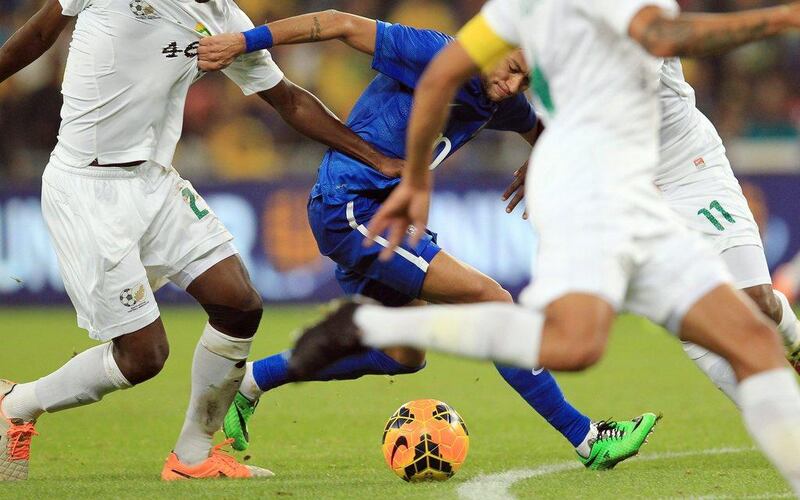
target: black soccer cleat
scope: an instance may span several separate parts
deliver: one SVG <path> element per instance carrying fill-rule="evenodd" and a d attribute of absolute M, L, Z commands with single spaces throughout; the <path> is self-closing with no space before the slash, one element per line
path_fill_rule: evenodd
<path fill-rule="evenodd" d="M 313 379 L 314 375 L 335 362 L 351 355 L 360 353 L 368 349 L 361 341 L 361 334 L 354 321 L 354 315 L 356 311 L 362 304 L 354 300 L 347 300 L 320 322 L 313 326 L 305 329 L 293 348 L 288 364 L 287 374 L 290 380 L 299 381 L 308 381 Z"/>

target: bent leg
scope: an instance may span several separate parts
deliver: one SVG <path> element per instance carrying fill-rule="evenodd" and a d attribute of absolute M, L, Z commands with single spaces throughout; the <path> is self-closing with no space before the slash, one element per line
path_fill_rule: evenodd
<path fill-rule="evenodd" d="M 762 248 L 757 245 L 745 245 L 730 248 L 722 252 L 721 256 L 733 278 L 734 285 L 745 293 L 767 317 L 777 324 L 785 345 L 791 353 L 800 348 L 800 339 L 798 335 L 798 322 L 789 302 L 780 292 L 773 290 L 765 256 Z M 684 350 L 697 365 L 712 381 L 719 388 L 737 405 L 738 383 L 733 370 L 723 358 L 693 344 L 684 344 Z"/>
<path fill-rule="evenodd" d="M 64 210 L 65 195 L 60 190 L 66 186 L 78 193 L 94 189 L 94 183 L 102 183 L 107 190 L 129 190 L 131 181 L 118 179 L 113 181 L 79 176 L 48 168 L 42 190 L 42 209 L 53 243 L 66 290 L 77 312 L 79 326 L 88 330 L 91 338 L 105 342 L 80 353 L 54 372 L 33 382 L 16 385 L 3 400 L 1 410 L 7 416 L 28 421 L 36 420 L 43 412 L 55 412 L 100 401 L 107 394 L 142 382 L 154 376 L 161 370 L 168 354 L 168 346 L 158 307 L 152 293 L 136 242 L 119 236 L 119 226 L 111 239 L 96 233 L 102 225 L 92 226 L 92 232 L 85 223 L 86 218 L 95 217 L 112 208 L 121 221 L 139 220 L 141 214 L 120 214 L 118 206 L 110 207 L 89 196 L 88 201 Z M 120 256 L 99 244 L 103 241 L 114 241 L 113 249 L 129 247 L 133 249 Z"/>
<path fill-rule="evenodd" d="M 362 306 L 355 312 L 354 321 L 362 333 L 362 340 L 368 347 L 383 348 L 404 345 L 420 349 L 433 350 L 466 357 L 491 360 L 528 369 L 542 367 L 567 371 L 579 371 L 596 362 L 602 355 L 614 316 L 613 307 L 599 297 L 581 294 L 568 294 L 552 303 L 547 309 L 547 315 L 510 304 L 487 304 L 435 306 L 399 311 L 373 306 Z"/>
<path fill-rule="evenodd" d="M 436 247 L 436 252 L 430 250 L 436 244 L 429 239 L 423 242 L 420 248 L 407 248 L 406 252 L 415 257 L 433 256 L 425 270 L 411 260 L 399 257 L 387 263 L 369 258 L 369 263 L 364 265 L 362 271 L 375 278 L 369 278 L 363 274 L 341 269 L 336 273 L 340 283 L 347 293 L 364 295 L 387 305 L 424 306 L 424 300 L 415 300 L 410 294 L 431 302 L 451 303 L 488 302 L 511 302 L 511 296 L 492 279 L 471 267 L 461 263 Z M 381 350 L 375 349 L 340 360 L 316 375 L 313 381 L 350 380 L 367 375 L 394 375 L 416 373 L 424 367 L 424 352 L 406 347 L 389 346 Z M 287 375 L 289 352 L 284 352 L 255 362 L 248 366 L 248 372 L 242 385 L 242 393 L 252 400 L 261 397 L 262 393 L 293 381 Z M 400 275 L 403 279 L 395 281 L 392 277 Z M 363 238 L 356 240 L 360 246 Z"/>
<path fill-rule="evenodd" d="M 373 349 L 359 354 L 342 359 L 317 374 L 312 381 L 353 380 L 369 375 L 399 375 L 415 373 L 423 369 L 425 365 L 424 359 L 418 362 L 412 361 L 408 364 L 402 363 L 395 358 L 405 359 L 405 353 L 398 350 L 387 350 L 387 352 Z M 263 393 L 292 382 L 288 374 L 288 360 L 291 355 L 291 351 L 285 351 L 257 361 L 253 363 L 248 363 L 248 372 L 240 390 L 246 397 L 252 401 L 260 397 Z"/>
<path fill-rule="evenodd" d="M 403 347 L 397 347 L 381 350 L 373 349 L 340 360 L 317 374 L 312 381 L 353 380 L 369 375 L 399 375 L 415 373 L 425 368 L 425 352 Z M 251 401 L 255 401 L 266 392 L 294 381 L 288 374 L 288 362 L 292 351 L 285 351 L 247 364 L 246 372 L 239 391 Z"/>
<path fill-rule="evenodd" d="M 591 420 L 576 409 L 567 401 L 553 376 L 545 370 L 532 370 L 500 365 L 496 365 L 497 370 L 506 382 L 540 415 L 576 448 L 584 443 L 591 430 Z M 494 280 L 474 268 L 462 263 L 442 250 L 432 262 L 423 286 L 422 297 L 432 302 L 456 304 L 487 302 L 513 303 L 512 296 Z"/>
<path fill-rule="evenodd" d="M 341 268 L 336 272 L 340 283 L 347 293 L 363 295 L 390 306 L 425 306 L 425 301 L 447 303 L 463 303 L 487 301 L 511 302 L 511 296 L 492 279 L 469 266 L 463 264 L 437 248 L 433 253 L 430 248 L 435 244 L 431 239 L 422 242 L 422 247 L 405 249 L 413 256 L 434 255 L 425 270 L 408 259 L 398 257 L 387 263 L 373 259 L 361 270 L 375 278 Z M 395 375 L 415 373 L 424 368 L 424 351 L 403 347 L 391 346 L 384 349 L 375 349 L 340 360 L 316 375 L 313 381 L 350 380 L 369 375 Z M 291 382 L 287 374 L 290 351 L 273 355 L 248 365 L 248 371 L 240 391 L 251 400 L 257 399 L 265 392 Z M 403 281 L 393 281 L 392 276 L 403 275 Z M 410 293 L 420 296 L 423 300 L 414 300 Z M 421 284 L 421 290 L 413 290 Z M 357 239 L 359 246 L 363 239 Z"/>
<path fill-rule="evenodd" d="M 213 435 L 220 427 L 245 373 L 245 363 L 262 314 L 261 298 L 252 285 L 248 275 L 237 254 L 218 262 L 203 273 L 188 286 L 187 291 L 208 311 L 209 319 L 194 353 L 192 372 L 192 391 L 184 425 L 174 450 L 181 463 L 192 466 L 207 459 L 212 446 Z"/>
<path fill-rule="evenodd" d="M 89 349 L 77 355 L 56 371 L 33 382 L 16 385 L 3 400 L 1 411 L 6 417 L 34 421 L 44 412 L 52 413 L 98 402 L 107 394 L 139 384 L 157 375 L 163 367 L 168 355 L 168 346 L 162 322 L 158 320 L 142 329 Z"/>
<path fill-rule="evenodd" d="M 739 401 L 745 423 L 755 441 L 793 487 L 796 493 L 800 494 L 800 462 L 795 458 L 800 445 L 800 390 L 791 370 L 786 367 L 782 346 L 777 332 L 752 304 L 730 286 L 722 286 L 715 289 L 697 302 L 684 317 L 681 327 L 681 338 L 698 344 L 724 357 L 731 365 L 739 381 Z"/>
<path fill-rule="evenodd" d="M 427 275 L 438 266 L 433 263 L 440 250 L 432 234 L 426 234 L 416 246 L 412 247 L 406 243 L 398 250 L 396 258 L 386 263 L 378 259 L 380 244 L 367 249 L 364 245 L 367 230 L 364 226 L 381 205 L 378 201 L 370 198 L 358 198 L 343 205 L 329 205 L 314 197 L 309 203 L 309 221 L 321 251 L 339 265 L 336 271 L 337 280 L 346 294 L 366 296 L 390 308 L 424 304 L 418 300 Z M 383 350 L 371 350 L 345 358 L 313 376 L 314 381 L 351 380 L 367 375 L 396 375 L 417 372 L 424 367 L 424 352 L 403 347 L 390 347 Z M 263 393 L 293 381 L 288 375 L 288 360 L 290 352 L 276 354 L 249 364 L 240 391 L 252 401 L 260 397 Z"/>
<path fill-rule="evenodd" d="M 773 292 L 771 285 L 756 285 L 756 286 L 741 289 L 756 305 L 761 312 L 774 321 L 777 321 L 778 328 L 790 353 L 800 348 L 800 342 L 797 338 L 797 320 L 791 307 L 779 291 Z M 733 369 L 724 358 L 718 355 L 691 343 L 683 343 L 683 349 L 692 360 L 725 395 L 729 397 L 736 406 L 740 406 L 738 400 L 738 381 Z"/>

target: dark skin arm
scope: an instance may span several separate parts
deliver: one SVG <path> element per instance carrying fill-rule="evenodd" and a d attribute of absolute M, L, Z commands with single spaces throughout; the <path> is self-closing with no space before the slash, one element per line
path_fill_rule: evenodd
<path fill-rule="evenodd" d="M 633 18 L 629 30 L 629 35 L 653 55 L 659 57 L 700 57 L 727 51 L 747 43 L 771 37 L 791 29 L 800 27 L 800 2 L 793 2 L 779 7 L 751 10 L 726 14 L 684 14 L 672 19 L 660 7 L 652 6 L 644 8 Z"/>
<path fill-rule="evenodd" d="M 0 84 L 4 81 L 39 58 L 53 45 L 70 21 L 70 17 L 62 15 L 62 7 L 57 0 L 48 0 L 42 8 L 11 37 L 0 49 Z"/>
<path fill-rule="evenodd" d="M 400 177 L 404 163 L 402 160 L 385 157 L 346 126 L 310 92 L 285 79 L 274 88 L 258 93 L 259 97 L 271 105 L 287 123 L 300 133 L 316 141 L 342 152 L 375 168 L 385 175 L 392 177 Z"/>
<path fill-rule="evenodd" d="M 331 40 L 340 40 L 354 49 L 373 56 L 376 42 L 377 24 L 375 20 L 333 10 L 328 10 L 279 20 L 268 24 L 273 36 L 274 46 L 319 42 Z M 226 68 L 238 57 L 247 51 L 243 33 L 228 33 L 201 39 L 198 50 L 199 68 L 204 71 L 216 71 Z"/>
<path fill-rule="evenodd" d="M 359 160 L 389 177 L 400 177 L 405 161 L 384 156 L 346 126 L 322 103 L 313 94 L 285 79 L 275 88 L 259 93 L 260 97 L 276 109 L 286 122 L 302 134 Z M 352 43 L 355 48 L 365 47 L 371 43 L 370 53 L 374 51 L 376 24 L 373 20 L 334 11 L 327 11 L 283 20 L 270 24 L 275 44 L 300 43 L 340 38 Z M 230 33 L 201 39 L 198 51 L 198 65 L 202 71 L 214 71 L 226 68 L 240 55 L 245 53 L 244 36 L 240 33 Z"/>

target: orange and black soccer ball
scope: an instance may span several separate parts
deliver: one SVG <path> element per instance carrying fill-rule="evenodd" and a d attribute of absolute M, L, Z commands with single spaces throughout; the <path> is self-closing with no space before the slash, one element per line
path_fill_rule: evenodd
<path fill-rule="evenodd" d="M 469 436 L 467 428 L 460 416 L 453 408 L 443 402 L 431 399 L 424 399 L 409 402 L 401 406 L 392 416 L 387 423 L 383 434 L 382 449 L 386 462 L 393 472 L 406 481 L 414 482 L 428 480 L 444 481 L 453 476 L 463 465 L 469 449 Z"/>

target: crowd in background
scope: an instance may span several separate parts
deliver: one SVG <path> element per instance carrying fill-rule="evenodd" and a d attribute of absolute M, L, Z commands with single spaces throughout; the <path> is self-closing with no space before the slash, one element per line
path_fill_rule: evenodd
<path fill-rule="evenodd" d="M 220 75 L 208 75 L 193 86 L 186 107 L 184 135 L 174 162 L 183 175 L 194 180 L 211 179 L 225 181 L 313 176 L 323 150 L 286 127 L 275 113 L 256 97 L 245 98 L 237 87 Z M 687 77 L 697 91 L 698 105 L 715 123 L 724 137 L 797 139 L 800 109 L 800 36 L 791 36 L 746 47 L 724 57 L 684 62 Z M 0 86 L 0 181 L 4 183 L 30 183 L 38 180 L 57 137 L 61 101 L 60 86 L 71 26 L 53 50 L 30 68 Z M 334 8 L 366 16 L 453 33 L 480 8 L 483 0 L 237 0 L 255 23 L 322 9 Z M 369 58 L 333 41 L 320 45 L 275 48 L 273 56 L 290 79 L 316 94 L 343 119 L 373 75 Z M 518 138 L 487 132 L 473 145 L 454 157 L 440 175 L 458 175 L 466 171 L 513 170 L 525 155 L 524 146 Z M 44 0 L 1 0 L 0 5 L 0 43 L 5 40 L 34 13 Z M 726 11 L 783 3 L 758 0 L 688 0 L 680 2 L 685 10 Z"/>

